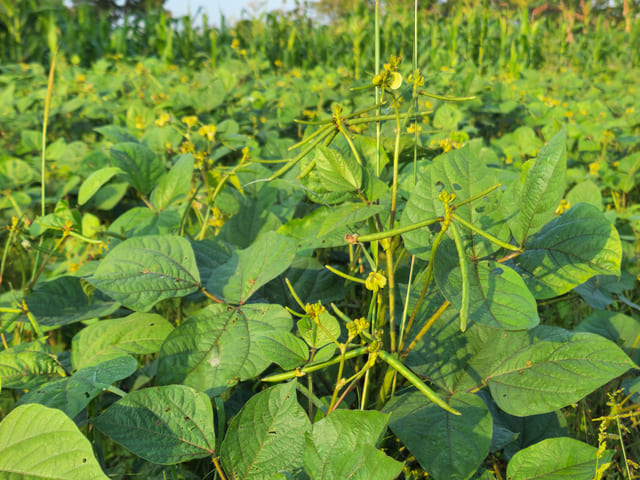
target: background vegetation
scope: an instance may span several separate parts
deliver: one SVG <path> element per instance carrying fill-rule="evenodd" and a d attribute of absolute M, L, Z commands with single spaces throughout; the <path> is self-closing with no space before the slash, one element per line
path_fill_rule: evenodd
<path fill-rule="evenodd" d="M 291 398 L 293 381 L 268 390 L 261 377 L 287 381 L 304 362 L 262 352 L 254 372 L 218 372 L 220 383 L 198 388 L 216 376 L 208 370 L 203 381 L 168 364 L 179 332 L 223 315 L 216 301 L 220 299 L 253 321 L 261 315 L 247 300 L 264 299 L 282 320 L 294 310 L 354 346 L 344 368 L 352 382 L 338 387 L 342 371 L 334 364 L 297 382 L 296 423 L 320 422 L 321 412 L 366 407 L 368 417 L 333 416 L 354 432 L 366 425 L 365 444 L 341 445 L 341 452 L 366 452 L 381 478 L 483 478 L 532 478 L 540 473 L 522 467 L 522 457 L 544 466 L 560 450 L 575 463 L 550 467 L 541 478 L 639 478 L 639 414 L 640 264 L 640 1 L 476 1 L 420 2 L 415 23 L 413 3 L 382 3 L 377 56 L 374 2 L 326 0 L 219 25 L 199 11 L 192 17 L 172 18 L 160 0 L 76 2 L 69 9 L 59 0 L 0 0 L 0 218 L 2 223 L 0 277 L 0 450 L 17 447 L 26 418 L 42 418 L 38 433 L 69 432 L 91 442 L 80 459 L 95 458 L 91 477 L 197 478 L 262 478 L 237 473 L 242 466 L 232 447 L 245 406 Z M 437 435 L 432 445 L 390 412 L 438 424 L 445 410 L 410 410 L 428 404 L 423 395 L 395 396 L 394 358 L 401 354 L 384 318 L 416 309 L 416 323 L 407 327 L 405 362 L 441 394 L 457 390 L 449 384 L 480 343 L 501 340 L 482 336 L 491 330 L 472 317 L 468 333 L 475 345 L 462 345 L 459 314 L 462 302 L 443 274 L 460 266 L 442 261 L 424 307 L 418 297 L 434 259 L 412 232 L 394 233 L 394 242 L 366 241 L 368 247 L 345 245 L 344 234 L 387 233 L 379 224 L 407 227 L 429 216 L 413 187 L 439 164 L 445 170 L 460 161 L 479 169 L 458 177 L 448 171 L 447 188 L 474 183 L 485 170 L 515 199 L 519 178 L 547 174 L 550 198 L 559 200 L 544 212 L 548 225 L 581 215 L 591 217 L 575 227 L 587 240 L 565 239 L 577 249 L 587 245 L 598 228 L 606 232 L 607 249 L 596 241 L 593 265 L 557 264 L 561 288 L 531 298 L 531 326 L 518 314 L 514 329 L 500 325 L 513 342 L 523 342 L 529 330 L 542 343 L 553 337 L 606 340 L 603 349 L 616 362 L 597 359 L 584 377 L 597 379 L 568 393 L 550 393 L 509 406 L 490 399 L 498 387 L 466 378 L 455 405 L 484 411 L 473 420 L 486 451 L 474 452 L 464 435 L 445 452 L 462 467 L 431 460 L 444 448 Z M 177 397 L 196 406 L 186 417 L 207 425 L 193 444 L 145 449 L 139 437 L 125 438 L 114 419 L 149 393 L 157 406 Z M 181 278 L 168 295 L 141 293 L 135 299 L 105 279 L 123 245 L 177 255 Z M 216 274 L 232 282 L 269 248 L 304 301 L 298 302 L 277 267 L 256 267 L 266 283 L 217 292 Z M 278 341 L 320 349 L 333 346 L 330 334 L 309 333 L 301 319 L 294 329 L 283 320 Z M 501 216 L 496 225 L 476 224 L 524 248 L 526 236 Z M 422 327 L 429 324 L 443 350 L 431 350 Z M 441 259 L 458 259 L 453 241 L 444 241 Z M 487 259 L 508 262 L 509 251 L 488 248 Z M 362 327 L 361 319 L 383 322 L 384 334 Z M 378 106 L 372 83 L 378 83 L 390 103 Z M 395 298 L 383 283 L 392 271 L 396 273 Z M 572 360 L 585 362 L 598 351 L 585 348 Z M 375 366 L 363 360 L 364 353 L 382 351 Z M 66 414 L 54 417 L 33 405 L 48 405 Z M 398 220 L 389 213 L 392 197 L 398 200 Z M 480 201 L 463 188 L 458 200 Z M 436 308 L 446 300 L 454 305 L 444 315 Z M 138 244 L 151 236 L 158 245 Z M 357 168 L 353 155 L 366 159 Z M 0 469 L 10 470 L 0 454 Z"/>

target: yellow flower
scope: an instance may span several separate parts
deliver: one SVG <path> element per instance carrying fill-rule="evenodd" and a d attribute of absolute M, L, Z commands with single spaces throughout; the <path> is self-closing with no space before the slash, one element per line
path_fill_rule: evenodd
<path fill-rule="evenodd" d="M 220 210 L 218 207 L 214 206 L 212 209 L 212 215 L 208 222 L 209 225 L 217 229 L 221 228 L 224 225 L 225 221 L 224 215 Z"/>
<path fill-rule="evenodd" d="M 198 133 L 204 137 L 205 137 L 210 141 L 214 141 L 217 128 L 215 125 L 213 125 L 209 124 L 209 125 L 202 126 L 198 131 Z"/>
<path fill-rule="evenodd" d="M 385 287 L 387 282 L 386 277 L 381 273 L 377 271 L 371 271 L 365 281 L 365 287 L 369 290 L 376 291 Z"/>
<path fill-rule="evenodd" d="M 75 79 L 77 83 L 84 83 L 86 80 L 86 75 L 82 74 L 78 74 Z"/>
<path fill-rule="evenodd" d="M 589 173 L 592 175 L 596 175 L 598 172 L 600 168 L 600 164 L 597 162 L 593 162 L 589 164 Z"/>
<path fill-rule="evenodd" d="M 410 133 L 419 132 L 422 130 L 422 126 L 414 123 L 414 124 L 409 125 L 407 128 L 407 132 Z"/>
<path fill-rule="evenodd" d="M 136 128 L 140 130 L 144 129 L 146 125 L 144 118 L 142 115 L 137 115 L 136 117 L 135 124 Z"/>
<path fill-rule="evenodd" d="M 170 119 L 170 117 L 168 113 L 163 113 L 155 122 L 155 123 L 158 127 L 162 127 L 168 124 Z"/>
<path fill-rule="evenodd" d="M 238 49 L 240 45 L 239 40 L 236 38 L 234 38 L 231 44 L 231 48 L 234 50 Z"/>
<path fill-rule="evenodd" d="M 194 115 L 190 116 L 185 116 L 181 118 L 181 121 L 186 124 L 189 128 L 195 125 L 196 124 L 198 120 L 197 116 L 192 116 Z"/>
<path fill-rule="evenodd" d="M 279 59 L 276 59 L 274 62 L 274 66 L 279 68 L 283 66 L 283 62 Z"/>
<path fill-rule="evenodd" d="M 571 205 L 570 204 L 566 199 L 562 199 L 559 205 L 555 211 L 555 215 L 560 215 L 569 209 Z"/>

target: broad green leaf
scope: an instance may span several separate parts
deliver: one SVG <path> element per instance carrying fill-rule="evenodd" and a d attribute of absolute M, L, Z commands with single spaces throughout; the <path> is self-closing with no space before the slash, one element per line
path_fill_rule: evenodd
<path fill-rule="evenodd" d="M 574 206 L 580 203 L 589 203 L 597 207 L 600 211 L 604 210 L 601 190 L 596 183 L 590 180 L 581 180 L 566 194 L 565 199 L 568 202 L 569 206 Z"/>
<path fill-rule="evenodd" d="M 388 416 L 377 411 L 337 410 L 313 425 L 311 432 L 306 434 L 304 457 L 305 472 L 310 476 L 311 480 L 349 479 L 358 480 L 369 480 L 375 478 L 376 480 L 395 479 L 402 469 L 403 464 L 392 459 L 376 448 L 376 444 L 385 432 Z"/>
<path fill-rule="evenodd" d="M 302 466 L 305 443 L 305 434 L 311 427 L 307 416 L 297 401 L 296 390 L 296 380 L 277 385 L 253 396 L 232 420 L 220 448 L 222 466 L 231 477 L 237 480 L 269 480 L 277 472 Z"/>
<path fill-rule="evenodd" d="M 134 207 L 127 211 L 116 219 L 109 227 L 108 231 L 113 232 L 120 236 L 128 237 L 138 237 L 148 235 L 163 235 L 172 233 L 177 231 L 181 220 L 180 213 L 174 209 L 169 209 L 158 212 L 145 207 Z M 109 245 L 111 249 L 120 242 L 119 238 L 111 238 Z"/>
<path fill-rule="evenodd" d="M 462 480 L 470 478 L 478 469 L 489 452 L 492 435 L 492 420 L 488 408 L 479 396 L 463 393 L 453 395 L 448 403 L 463 415 L 453 415 L 434 404 L 424 400 L 424 396 L 420 392 L 412 391 L 392 399 L 383 410 L 391 413 L 389 426 L 396 435 L 429 474 L 438 479 Z"/>
<path fill-rule="evenodd" d="M 232 248 L 228 245 L 216 239 L 205 239 L 203 240 L 190 240 L 195 256 L 196 262 L 201 280 L 210 278 L 212 270 L 230 260 Z"/>
<path fill-rule="evenodd" d="M 75 417 L 88 405 L 91 400 L 103 392 L 113 383 L 128 377 L 136 371 L 138 366 L 137 361 L 129 356 L 123 356 L 107 360 L 97 365 L 81 369 L 69 377 L 52 381 L 30 391 L 21 397 L 18 404 L 36 403 L 61 410 L 71 418 Z"/>
<path fill-rule="evenodd" d="M 601 459 L 597 459 L 597 448 L 572 438 L 561 437 L 547 439 L 540 442 L 516 453 L 510 461 L 507 468 L 507 477 L 511 480 L 557 480 L 561 479 L 580 480 L 592 480 L 598 467 L 610 462 L 613 455 L 613 451 L 605 451 Z"/>
<path fill-rule="evenodd" d="M 424 170 L 420 179 L 410 194 L 399 225 L 403 227 L 444 216 L 444 206 L 438 197 L 443 190 L 456 195 L 455 204 L 479 195 L 497 184 L 494 174 L 479 157 L 479 145 L 466 144 L 463 148 L 451 151 L 437 157 Z M 507 233 L 494 193 L 472 201 L 454 210 L 456 214 L 469 223 L 501 239 L 506 239 Z M 429 226 L 402 234 L 403 239 L 408 250 L 420 258 L 430 259 L 432 233 Z M 458 229 L 461 234 L 466 251 L 475 258 L 481 258 L 500 249 L 483 237 L 461 226 Z"/>
<path fill-rule="evenodd" d="M 629 357 L 614 343 L 597 335 L 586 333 L 573 333 L 556 327 L 540 326 L 528 331 L 508 331 L 491 328 L 475 323 L 463 334 L 459 330 L 459 319 L 449 308 L 431 327 L 429 338 L 420 341 L 407 358 L 406 365 L 450 393 L 475 391 L 488 384 L 493 398 L 499 407 L 507 413 L 518 416 L 526 416 L 554 411 L 577 401 L 635 366 Z"/>
<path fill-rule="evenodd" d="M 179 156 L 174 165 L 168 173 L 160 178 L 158 185 L 153 190 L 150 200 L 156 210 L 163 210 L 173 203 L 181 199 L 187 200 L 187 195 L 190 189 L 194 166 L 194 156 L 190 153 Z"/>
<path fill-rule="evenodd" d="M 516 179 L 505 191 L 502 201 L 502 206 L 514 237 L 519 244 L 524 244 L 527 238 L 552 219 L 564 193 L 565 187 L 566 157 L 566 131 L 562 130 L 551 139 L 540 151 L 536 159 L 526 163 L 520 178 Z"/>
<path fill-rule="evenodd" d="M 617 312 L 597 310 L 582 321 L 575 329 L 576 332 L 589 332 L 597 334 L 614 342 L 630 355 L 633 361 L 637 363 L 640 362 L 640 351 L 637 347 L 640 336 L 640 319 Z"/>
<path fill-rule="evenodd" d="M 56 478 L 62 480 L 106 480 L 110 479 L 102 471 L 94 455 L 92 446 L 70 418 L 61 411 L 36 404 L 19 406 L 10 412 L 0 424 L 0 477 L 8 479 L 27 479 L 31 480 Z"/>
<path fill-rule="evenodd" d="M 303 218 L 291 220 L 280 228 L 277 232 L 292 237 L 297 241 L 296 245 L 299 250 L 304 249 L 327 248 L 346 245 L 345 235 L 355 233 L 357 228 L 367 219 L 385 210 L 383 205 L 367 205 L 346 203 L 335 207 L 326 206 L 317 208 L 311 213 Z M 368 233 L 368 228 L 358 233 Z"/>
<path fill-rule="evenodd" d="M 469 261 L 466 265 L 468 271 L 467 276 L 470 283 L 469 312 L 469 319 L 491 327 L 512 330 L 519 330 L 532 328 L 539 323 L 536 301 L 528 289 L 520 275 L 508 266 L 491 261 L 483 261 L 473 262 Z M 462 287 L 462 281 L 461 270 L 453 242 L 445 240 L 440 246 L 434 261 L 434 279 L 445 297 L 460 311 L 462 303 L 461 291 Z"/>
<path fill-rule="evenodd" d="M 277 230 L 283 223 L 272 210 L 274 199 L 270 202 L 248 201 L 241 202 L 240 210 L 224 223 L 220 231 L 220 239 L 239 248 L 247 248 L 262 235 L 268 232 Z"/>
<path fill-rule="evenodd" d="M 303 318 L 297 322 L 297 327 L 301 337 L 305 340 L 310 347 L 318 349 L 324 346 L 339 340 L 341 333 L 340 324 L 334 316 L 323 310 L 318 317 L 317 322 L 308 317 Z"/>
<path fill-rule="evenodd" d="M 124 171 L 117 167 L 106 167 L 92 173 L 81 185 L 78 192 L 78 204 L 81 205 L 85 204 L 97 191 L 113 177 L 118 174 L 124 174 Z"/>
<path fill-rule="evenodd" d="M 288 332 L 277 332 L 266 338 L 263 344 L 263 352 L 272 362 L 278 364 L 283 370 L 290 370 L 303 365 L 308 361 L 309 355 L 309 349 L 306 343 L 301 339 Z"/>
<path fill-rule="evenodd" d="M 0 161 L 0 188 L 3 190 L 10 190 L 27 184 L 33 179 L 33 171 L 27 162 L 16 158 L 2 158 Z"/>
<path fill-rule="evenodd" d="M 599 387 L 621 375 L 631 368 L 637 367 L 625 353 L 614 343 L 597 335 L 586 333 L 571 333 L 558 328 L 537 329 L 533 343 L 502 356 L 501 360 L 492 366 L 491 371 L 484 377 L 484 381 L 489 385 L 492 396 L 501 409 L 513 415 L 522 416 L 544 413 L 553 411 L 576 402 Z"/>
<path fill-rule="evenodd" d="M 66 375 L 64 369 L 54 355 L 50 353 L 48 345 L 37 341 L 16 345 L 9 349 L 0 352 L 0 376 L 2 388 L 29 389 L 36 388 L 52 379 Z"/>
<path fill-rule="evenodd" d="M 115 247 L 100 264 L 92 277 L 88 279 L 95 287 L 131 309 L 141 311 L 148 311 L 157 303 L 164 299 L 188 295 L 200 288 L 200 279 L 193 251 L 188 241 L 180 236 L 161 235 L 136 237 L 126 240 Z"/>
<path fill-rule="evenodd" d="M 499 409 L 491 397 L 489 391 L 481 390 L 478 394 L 483 398 L 491 413 L 493 421 L 493 432 L 491 446 L 491 453 L 502 450 L 506 458 L 511 458 L 516 452 L 547 438 L 553 438 L 568 435 L 567 421 L 563 413 L 559 411 L 544 414 L 521 417 L 510 415 Z"/>
<path fill-rule="evenodd" d="M 436 111 L 433 120 L 433 125 L 435 128 L 449 131 L 458 129 L 458 124 L 463 118 L 463 114 L 457 107 L 445 102 Z"/>
<path fill-rule="evenodd" d="M 103 317 L 111 314 L 119 307 L 119 303 L 107 297 L 99 291 L 95 291 L 89 297 L 84 291 L 81 278 L 76 277 L 64 276 L 48 282 L 39 283 L 33 291 L 24 298 L 30 311 L 36 318 L 40 325 L 53 327 L 60 326 L 97 317 Z"/>
<path fill-rule="evenodd" d="M 77 369 L 99 365 L 107 360 L 123 356 L 150 354 L 158 352 L 165 338 L 173 331 L 174 327 L 162 315 L 138 312 L 122 318 L 103 320 L 88 326 L 81 330 L 73 337 L 71 355 L 73 367 Z"/>
<path fill-rule="evenodd" d="M 362 169 L 351 155 L 344 156 L 338 151 L 334 149 L 320 145 L 315 148 L 315 157 L 316 165 L 322 185 L 330 192 L 347 192 L 359 190 L 362 185 Z"/>
<path fill-rule="evenodd" d="M 516 270 L 521 272 L 527 285 L 537 299 L 545 299 L 564 294 L 596 274 L 620 275 L 622 248 L 617 230 L 596 207 L 588 204 L 578 204 L 547 224 L 534 236 L 528 239 L 525 245 L 525 251 L 515 259 Z"/>
<path fill-rule="evenodd" d="M 220 394 L 241 380 L 256 377 L 273 362 L 263 347 L 271 337 L 291 330 L 292 322 L 290 315 L 283 308 L 276 305 L 266 305 L 252 304 L 237 308 L 225 305 L 215 304 L 198 311 L 175 329 L 166 339 L 160 351 L 158 363 L 158 381 L 163 384 L 183 383 L 207 394 L 212 397 Z"/>
<path fill-rule="evenodd" d="M 618 164 L 618 179 L 617 177 L 618 188 L 625 192 L 629 192 L 639 183 L 640 163 L 640 152 L 636 152 L 621 159 Z"/>
<path fill-rule="evenodd" d="M 244 250 L 234 251 L 229 261 L 213 269 L 207 284 L 207 290 L 214 295 L 230 303 L 243 304 L 261 287 L 285 271 L 291 264 L 295 256 L 295 243 L 292 239 L 273 232 L 267 232 L 259 237 L 253 244 Z"/>
<path fill-rule="evenodd" d="M 124 176 L 137 191 L 145 195 L 149 194 L 156 185 L 158 181 L 165 173 L 165 169 L 164 162 L 151 150 L 147 147 L 139 143 L 127 142 L 115 144 L 111 148 L 111 160 L 114 167 L 118 167 L 124 172 Z"/>
<path fill-rule="evenodd" d="M 87 204 L 87 208 L 94 208 L 100 210 L 112 210 L 121 200 L 125 195 L 129 186 L 128 182 L 118 182 L 114 181 L 105 185 L 97 192 L 92 197 Z"/>
<path fill-rule="evenodd" d="M 93 421 L 94 425 L 106 435 L 138 456 L 156 464 L 175 464 L 199 458 L 209 457 L 214 453 L 215 443 L 215 436 L 213 424 L 213 413 L 210 399 L 204 394 L 182 385 L 170 385 L 161 387 L 155 387 L 134 391 L 111 406 L 100 416 Z"/>
<path fill-rule="evenodd" d="M 113 143 L 128 142 L 138 142 L 137 138 L 129 132 L 129 130 L 123 127 L 114 125 L 106 125 L 94 128 L 94 130 L 98 132 L 104 136 L 108 140 Z"/>

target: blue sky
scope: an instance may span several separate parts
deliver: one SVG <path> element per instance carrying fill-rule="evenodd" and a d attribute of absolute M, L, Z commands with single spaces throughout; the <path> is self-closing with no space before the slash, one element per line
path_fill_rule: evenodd
<path fill-rule="evenodd" d="M 194 15 L 200 6 L 208 16 L 211 22 L 215 25 L 219 24 L 219 13 L 222 12 L 228 20 L 237 20 L 242 18 L 242 13 L 243 9 L 247 11 L 252 15 L 272 10 L 293 8 L 296 3 L 292 0 L 186 0 L 167 0 L 165 4 L 165 8 L 173 13 L 174 17 L 186 15 L 189 11 Z"/>

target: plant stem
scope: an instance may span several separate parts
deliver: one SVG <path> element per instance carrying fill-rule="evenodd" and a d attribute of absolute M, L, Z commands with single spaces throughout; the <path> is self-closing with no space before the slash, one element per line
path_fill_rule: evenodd
<path fill-rule="evenodd" d="M 445 410 L 455 415 L 461 415 L 461 413 L 449 405 L 443 400 L 418 377 L 412 372 L 394 356 L 382 350 L 376 352 L 381 358 L 413 385 L 431 401 Z"/>

